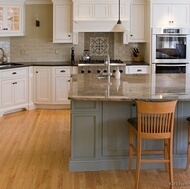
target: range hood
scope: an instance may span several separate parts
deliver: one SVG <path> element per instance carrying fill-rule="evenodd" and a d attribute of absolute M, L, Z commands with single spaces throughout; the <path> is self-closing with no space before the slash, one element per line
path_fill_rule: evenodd
<path fill-rule="evenodd" d="M 74 21 L 73 26 L 73 31 L 76 32 L 110 32 L 115 24 L 116 24 L 117 20 L 113 20 L 115 21 Z M 129 22 L 127 21 L 122 21 L 122 24 L 127 28 L 129 28 Z"/>
<path fill-rule="evenodd" d="M 118 1 L 114 0 L 95 0 L 97 1 L 91 0 L 73 0 L 73 32 L 110 32 L 118 20 L 118 16 L 119 12 L 118 7 Z M 128 29 L 129 27 L 130 11 L 130 1 L 132 0 L 120 0 L 121 3 L 120 8 L 120 12 L 122 24 L 126 27 L 124 28 Z"/>

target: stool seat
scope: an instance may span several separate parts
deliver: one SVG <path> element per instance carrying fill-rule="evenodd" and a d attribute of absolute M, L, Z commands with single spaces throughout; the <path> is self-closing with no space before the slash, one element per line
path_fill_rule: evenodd
<path fill-rule="evenodd" d="M 188 122 L 188 140 L 187 153 L 187 161 L 185 170 L 187 171 L 189 169 L 190 159 L 190 117 L 187 117 L 186 119 Z"/>
<path fill-rule="evenodd" d="M 190 117 L 187 117 L 186 120 L 189 121 L 190 121 Z"/>

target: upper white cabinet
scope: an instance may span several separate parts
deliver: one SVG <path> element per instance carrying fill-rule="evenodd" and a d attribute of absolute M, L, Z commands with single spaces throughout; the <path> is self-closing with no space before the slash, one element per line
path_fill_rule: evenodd
<path fill-rule="evenodd" d="M 53 0 L 53 42 L 56 43 L 71 43 L 73 42 L 72 25 L 72 4 L 71 0 Z"/>
<path fill-rule="evenodd" d="M 73 0 L 73 31 L 78 32 L 109 32 L 117 22 L 119 15 L 119 1 L 111 0 L 95 0 L 97 1 L 91 0 Z M 126 27 L 127 28 L 129 27 L 130 11 L 130 0 L 121 0 L 120 5 L 120 18 L 122 22 Z"/>
<path fill-rule="evenodd" d="M 22 0 L 16 2 L 12 0 L 8 0 L 6 1 L 2 1 L 0 5 L 0 37 L 3 36 L 23 36 L 24 34 L 24 1 Z"/>
<path fill-rule="evenodd" d="M 129 42 L 145 42 L 145 6 L 144 1 L 140 0 L 142 1 L 132 1 L 130 7 L 130 27 Z"/>
<path fill-rule="evenodd" d="M 189 3 L 167 3 L 167 1 L 164 3 L 152 3 L 152 27 L 159 26 L 189 26 L 190 22 L 189 13 Z"/>

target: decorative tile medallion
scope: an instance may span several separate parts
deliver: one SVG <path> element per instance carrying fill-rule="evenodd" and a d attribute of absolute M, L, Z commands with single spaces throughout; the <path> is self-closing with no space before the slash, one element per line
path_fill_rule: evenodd
<path fill-rule="evenodd" d="M 96 56 L 106 56 L 109 52 L 109 37 L 90 37 L 90 49 L 91 55 Z"/>

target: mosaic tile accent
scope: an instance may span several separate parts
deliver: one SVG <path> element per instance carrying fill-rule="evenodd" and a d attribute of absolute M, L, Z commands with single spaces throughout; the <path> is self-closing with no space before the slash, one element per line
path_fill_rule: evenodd
<path fill-rule="evenodd" d="M 84 35 L 84 49 L 85 49 L 89 50 L 91 58 L 94 59 L 104 59 L 109 52 L 110 58 L 114 59 L 114 33 L 112 32 L 85 32 Z M 92 45 L 93 43 L 93 47 Z"/>
<path fill-rule="evenodd" d="M 105 55 L 109 54 L 109 37 L 90 37 L 90 51 L 92 56 L 107 56 Z"/>

